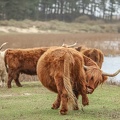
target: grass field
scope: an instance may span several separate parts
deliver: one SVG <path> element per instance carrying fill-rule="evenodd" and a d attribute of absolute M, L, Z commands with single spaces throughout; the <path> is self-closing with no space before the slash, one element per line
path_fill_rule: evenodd
<path fill-rule="evenodd" d="M 23 87 L 21 88 L 16 87 L 16 86 L 13 82 L 13 87 L 10 89 L 6 88 L 0 88 L 0 120 L 120 120 L 120 88 L 119 86 L 111 85 L 104 84 L 104 85 L 98 87 L 92 95 L 88 95 L 90 103 L 90 105 L 83 108 L 84 110 L 83 112 L 80 107 L 80 110 L 76 111 L 70 110 L 67 115 L 63 116 L 59 114 L 59 109 L 57 110 L 52 110 L 51 107 L 52 104 L 56 98 L 56 94 L 50 91 L 49 91 L 44 87 L 43 87 L 39 81 L 34 81 L 36 82 L 22 82 Z M 81 105 L 81 97 L 79 97 L 79 108 Z"/>
<path fill-rule="evenodd" d="M 14 83 L 12 89 L 4 88 L 0 88 L 0 120 L 120 120 L 120 86 L 110 85 L 105 84 L 101 87 L 100 85 L 92 95 L 88 95 L 90 103 L 89 106 L 84 107 L 84 113 L 81 109 L 77 111 L 69 111 L 67 115 L 63 116 L 59 115 L 59 110 L 52 110 L 51 108 L 52 104 L 56 98 L 56 94 L 49 91 L 40 84 L 40 82 L 36 81 L 36 76 L 35 78 L 24 75 L 25 76 L 21 76 L 23 88 L 18 88 Z M 84 45 L 94 48 L 98 48 L 102 50 L 105 55 L 120 55 L 120 34 L 118 34 L 120 28 L 120 24 L 111 26 L 107 24 L 95 25 L 91 24 L 86 26 L 83 24 L 78 24 L 73 23 L 71 24 L 60 22 L 60 23 L 53 21 L 49 23 L 45 23 L 43 22 L 39 23 L 35 22 L 36 23 L 31 23 L 31 21 L 28 21 L 23 24 L 23 22 L 19 23 L 19 24 L 12 21 L 9 25 L 7 21 L 3 21 L 0 25 L 5 27 L 10 26 L 14 27 L 27 28 L 31 27 L 35 25 L 40 32 L 38 33 L 27 33 L 25 34 L 14 31 L 17 28 L 9 29 L 11 33 L 6 33 L 0 30 L 0 45 L 4 42 L 9 42 L 3 49 L 10 48 L 29 48 L 45 46 L 61 46 L 63 43 L 72 44 L 76 42 L 78 43 L 77 46 Z M 117 43 L 118 50 L 114 46 L 109 48 L 112 43 Z M 81 96 L 79 99 L 79 107 L 81 107 Z M 104 46 L 104 42 L 108 42 L 106 46 Z M 29 82 L 24 82 L 29 80 Z M 35 80 L 33 83 L 33 79 Z"/>

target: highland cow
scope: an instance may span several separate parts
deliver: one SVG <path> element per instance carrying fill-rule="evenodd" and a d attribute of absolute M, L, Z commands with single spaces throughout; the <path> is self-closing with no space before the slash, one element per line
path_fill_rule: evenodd
<path fill-rule="evenodd" d="M 14 80 L 15 82 L 18 87 L 21 87 L 22 86 L 19 81 L 19 75 L 23 73 L 25 74 L 32 75 L 36 75 L 36 68 L 37 62 L 39 58 L 48 48 L 46 47 L 42 47 L 40 48 L 23 49 L 5 49 L 7 50 L 3 51 L 5 64 L 8 74 L 8 80 L 7 84 L 8 88 L 11 88 L 11 83 L 14 78 Z"/>
<path fill-rule="evenodd" d="M 37 74 L 39 79 L 44 86 L 50 90 L 58 94 L 57 96 L 57 100 L 53 103 L 52 108 L 55 109 L 59 108 L 61 103 L 61 107 L 60 112 L 62 115 L 67 114 L 68 108 L 68 107 L 67 103 L 71 103 L 74 110 L 80 109 L 79 108 L 77 102 L 78 96 L 81 95 L 82 97 L 82 103 L 84 106 L 89 104 L 88 98 L 87 95 L 88 93 L 91 94 L 97 86 L 107 80 L 107 76 L 111 76 L 111 74 L 104 74 L 97 64 L 91 59 L 79 52 L 74 49 L 70 48 L 57 47 L 53 47 L 49 49 L 39 58 L 37 65 Z M 112 74 L 112 76 L 116 75 L 116 73 L 114 74 Z M 120 70 L 116 72 L 118 73 L 117 74 L 120 72 Z M 87 66 L 84 65 L 86 64 Z"/>

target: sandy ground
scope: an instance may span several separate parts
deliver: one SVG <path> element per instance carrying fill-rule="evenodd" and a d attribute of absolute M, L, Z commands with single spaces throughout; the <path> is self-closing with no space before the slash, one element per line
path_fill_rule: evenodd
<path fill-rule="evenodd" d="M 50 30 L 44 31 L 43 30 L 40 30 L 34 26 L 29 28 L 18 28 L 18 27 L 13 27 L 13 26 L 6 26 L 6 27 L 5 26 L 0 26 L 0 32 L 3 32 L 3 33 L 11 33 L 11 32 L 15 32 L 15 33 L 52 33 L 53 31 Z M 56 31 L 56 33 L 59 31 Z M 54 31 L 55 32 L 55 31 Z"/>

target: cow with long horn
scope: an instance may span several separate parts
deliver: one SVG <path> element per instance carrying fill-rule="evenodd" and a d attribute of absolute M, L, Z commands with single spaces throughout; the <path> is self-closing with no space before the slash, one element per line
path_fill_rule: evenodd
<path fill-rule="evenodd" d="M 119 74 L 120 73 L 120 69 L 116 71 L 116 72 L 112 74 L 103 72 L 95 62 L 86 56 L 85 55 L 83 56 L 84 60 L 84 68 L 86 72 L 87 87 L 88 91 L 87 90 L 88 94 L 92 94 L 95 89 L 96 87 L 97 89 L 97 86 L 103 83 L 107 80 L 108 77 L 113 77 Z"/>
<path fill-rule="evenodd" d="M 56 109 L 60 107 L 61 106 L 60 112 L 62 115 L 67 114 L 68 108 L 68 104 L 66 103 L 72 103 L 74 111 L 75 110 L 79 109 L 78 108 L 77 100 L 80 94 L 82 97 L 82 103 L 84 106 L 89 104 L 88 98 L 87 95 L 88 93 L 92 93 L 97 86 L 107 80 L 107 76 L 110 74 L 103 74 L 102 70 L 99 67 L 93 60 L 87 57 L 74 49 L 70 48 L 56 47 L 58 48 L 51 48 L 46 51 L 40 58 L 38 61 L 37 66 L 37 74 L 39 79 L 44 86 L 50 90 L 58 94 L 57 97 L 56 101 L 53 103 L 52 108 L 52 109 Z M 118 70 L 117 74 L 113 74 L 116 75 L 120 72 Z"/>
<path fill-rule="evenodd" d="M 40 57 L 39 61 L 38 59 L 37 70 L 37 74 L 39 79 L 45 87 L 54 92 L 58 93 L 57 99 L 53 104 L 52 108 L 55 109 L 59 108 L 61 102 L 61 107 L 60 112 L 62 115 L 67 114 L 68 108 L 67 103 L 71 103 L 73 107 L 74 110 L 78 109 L 76 94 L 76 91 L 80 94 L 82 95 L 82 101 L 83 105 L 87 105 L 88 103 L 88 99 L 86 95 L 86 85 L 87 85 L 86 81 L 86 77 L 85 72 L 83 67 L 84 63 L 84 61 L 81 53 L 77 51 L 74 49 L 62 47 L 53 47 L 49 49 Z"/>

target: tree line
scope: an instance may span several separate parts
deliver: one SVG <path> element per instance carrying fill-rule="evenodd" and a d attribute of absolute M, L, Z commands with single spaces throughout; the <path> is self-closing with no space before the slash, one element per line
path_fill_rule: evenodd
<path fill-rule="evenodd" d="M 34 20 L 51 20 L 55 19 L 63 21 L 67 21 L 69 22 L 74 21 L 74 20 L 82 15 L 87 15 L 92 19 L 101 19 L 113 21 L 111 20 L 116 19 L 120 19 L 120 0 L 0 0 L 0 20 L 11 20 L 9 19 L 21 20 L 27 19 Z"/>

